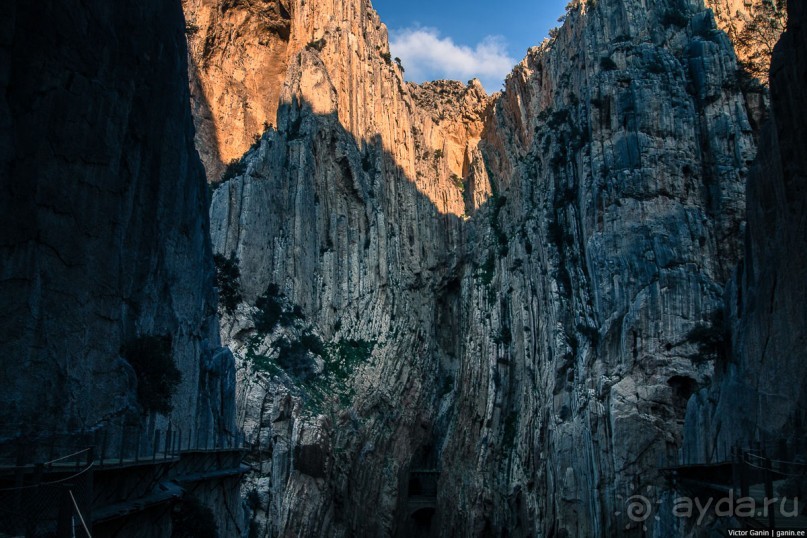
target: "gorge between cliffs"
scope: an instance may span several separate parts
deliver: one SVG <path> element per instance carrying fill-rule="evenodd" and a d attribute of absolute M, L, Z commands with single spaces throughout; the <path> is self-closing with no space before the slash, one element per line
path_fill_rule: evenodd
<path fill-rule="evenodd" d="M 807 529 L 807 171 L 807 40 L 803 2 L 719 0 L 573 0 L 549 38 L 531 48 L 492 96 L 478 80 L 411 83 L 390 50 L 387 28 L 369 0 L 43 0 L 36 8 L 21 0 L 0 7 L 0 338 L 7 352 L 0 365 L 0 502 L 0 536 L 67 536 L 68 514 L 81 513 L 91 536 L 348 537 L 725 537 L 728 529 Z M 746 41 L 763 8 L 788 22 L 759 81 L 748 68 L 761 56 Z M 716 510 L 716 501 L 755 495 L 787 500 L 771 517 Z M 76 467 L 94 478 L 86 484 L 52 463 L 71 453 L 83 454 Z M 682 499 L 711 499 L 711 509 L 682 514 Z M 72 479 L 76 489 L 44 489 Z"/>

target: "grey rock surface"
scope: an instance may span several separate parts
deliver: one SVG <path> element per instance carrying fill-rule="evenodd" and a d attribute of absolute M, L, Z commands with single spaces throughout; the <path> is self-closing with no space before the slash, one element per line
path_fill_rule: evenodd
<path fill-rule="evenodd" d="M 807 223 L 805 203 L 807 199 L 807 168 L 805 138 L 804 82 L 807 72 L 807 35 L 805 7 L 793 1 L 789 9 L 790 20 L 788 28 L 774 51 L 770 81 L 772 118 L 762 131 L 759 152 L 747 182 L 747 222 L 744 257 L 727 286 L 726 296 L 728 353 L 712 384 L 702 390 L 690 401 L 687 413 L 685 459 L 692 462 L 724 461 L 730 458 L 732 447 L 747 449 L 759 443 L 774 457 L 791 461 L 804 456 L 805 442 L 802 426 L 805 420 L 805 381 L 807 357 Z"/>
<path fill-rule="evenodd" d="M 645 525 L 650 535 L 666 536 L 677 532 L 654 519 L 639 523 L 627 519 L 624 500 L 639 493 L 656 502 L 665 483 L 656 470 L 678 460 L 686 402 L 691 392 L 711 380 L 714 360 L 700 354 L 691 332 L 722 307 L 723 286 L 739 256 L 745 174 L 756 151 L 742 93 L 730 86 L 737 68 L 727 37 L 715 29 L 710 13 L 697 4 L 599 2 L 571 10 L 556 38 L 531 52 L 509 77 L 481 146 L 497 196 L 491 200 L 488 219 L 470 219 L 482 242 L 471 248 L 479 267 L 492 257 L 495 270 L 489 286 L 474 278 L 464 282 L 461 311 L 488 310 L 490 320 L 477 313 L 464 337 L 465 358 L 459 370 L 459 394 L 443 452 L 440 531 L 517 529 L 525 535 L 599 536 L 639 533 Z M 665 12 L 681 8 L 687 20 L 681 26 L 665 22 Z"/>
<path fill-rule="evenodd" d="M 411 532 L 411 473 L 415 468 L 440 471 L 431 528 L 434 535 L 586 536 L 684 535 L 683 522 L 662 518 L 637 523 L 626 518 L 625 499 L 640 493 L 666 507 L 672 500 L 658 469 L 681 462 L 684 445 L 704 443 L 714 431 L 707 420 L 684 427 L 695 400 L 720 378 L 721 353 L 703 339 L 720 331 L 726 284 L 742 255 L 747 176 L 755 155 L 760 96 L 741 86 L 732 45 L 701 2 L 607 0 L 572 4 L 558 33 L 528 54 L 507 79 L 504 92 L 489 98 L 470 85 L 449 82 L 409 85 L 386 57 L 386 30 L 366 1 L 352 0 L 321 7 L 291 3 L 290 42 L 315 43 L 290 54 L 276 123 L 243 159 L 244 171 L 216 189 L 211 207 L 213 250 L 239 262 L 244 302 L 223 323 L 223 336 L 239 362 L 239 420 L 253 441 L 256 472 L 244 483 L 256 535 L 389 536 Z M 260 331 L 258 300 L 271 286 L 305 318 Z M 368 343 L 373 352 L 334 384 L 328 376 L 347 341 Z M 324 351 L 308 348 L 290 364 L 283 348 L 309 334 L 324 342 Z M 782 318 L 789 319 L 805 303 L 796 298 Z M 770 382 L 775 389 L 788 370 L 784 366 Z M 315 397 L 324 385 L 328 399 Z"/>
<path fill-rule="evenodd" d="M 34 438 L 114 427 L 125 422 L 165 428 L 168 422 L 201 445 L 230 440 L 235 432 L 235 371 L 231 351 L 220 346 L 214 272 L 207 211 L 209 200 L 204 172 L 193 144 L 193 128 L 189 97 L 184 20 L 179 1 L 108 2 L 63 0 L 38 2 L 10 1 L 0 6 L 0 339 L 5 353 L 0 365 L 0 442 L 25 434 Z M 143 416 L 137 397 L 138 379 L 120 348 L 143 335 L 171 336 L 173 359 L 182 375 L 169 416 Z"/>

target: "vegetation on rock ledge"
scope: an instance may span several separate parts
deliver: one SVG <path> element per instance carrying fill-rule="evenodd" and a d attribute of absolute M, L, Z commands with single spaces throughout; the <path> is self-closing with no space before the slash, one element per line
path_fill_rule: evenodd
<path fill-rule="evenodd" d="M 214 257 L 217 285 L 219 292 L 219 304 L 227 313 L 233 313 L 238 304 L 242 301 L 242 296 L 240 288 L 240 270 L 238 264 L 238 260 L 233 256 L 227 258 L 217 253 Z"/>

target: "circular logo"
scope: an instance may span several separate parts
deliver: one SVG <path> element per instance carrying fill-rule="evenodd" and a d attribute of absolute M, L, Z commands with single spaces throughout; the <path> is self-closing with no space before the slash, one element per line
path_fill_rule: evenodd
<path fill-rule="evenodd" d="M 643 522 L 650 518 L 652 514 L 652 505 L 649 499 L 640 495 L 635 495 L 627 499 L 626 504 L 626 512 L 629 519 L 634 522 Z"/>

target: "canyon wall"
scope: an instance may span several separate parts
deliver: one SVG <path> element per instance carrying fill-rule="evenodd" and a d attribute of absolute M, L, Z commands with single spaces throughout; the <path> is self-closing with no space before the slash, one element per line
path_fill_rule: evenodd
<path fill-rule="evenodd" d="M 258 1 L 182 0 L 187 19 L 186 32 L 188 39 L 192 100 L 196 130 L 196 142 L 210 182 L 220 181 L 229 163 L 238 160 L 267 128 L 276 125 L 280 91 L 284 82 L 289 60 L 310 42 L 305 41 L 309 33 L 299 31 L 299 20 L 293 21 L 297 2 L 286 0 Z M 763 0 L 707 0 L 706 5 L 713 10 L 718 28 L 726 32 L 732 40 L 738 40 L 746 25 L 760 8 Z M 665 20 L 685 23 L 686 15 L 674 4 L 664 14 Z M 739 52 L 741 60 L 748 61 L 755 48 L 749 47 Z M 316 15 L 307 23 L 321 26 L 325 20 Z M 444 117 L 452 117 L 444 110 Z"/>
<path fill-rule="evenodd" d="M 640 535 L 645 525 L 652 536 L 677 534 L 667 521 L 632 522 L 626 515 L 625 500 L 638 493 L 665 505 L 664 484 L 656 469 L 677 462 L 687 398 L 712 378 L 715 358 L 701 351 L 697 336 L 722 308 L 723 286 L 740 254 L 745 175 L 754 155 L 753 134 L 742 93 L 734 83 L 738 70 L 728 37 L 716 29 L 711 13 L 696 3 L 603 1 L 571 9 L 555 40 L 531 51 L 508 79 L 481 145 L 496 190 L 487 218 L 472 218 L 469 224 L 480 241 L 469 248 L 481 268 L 492 259 L 495 271 L 489 283 L 469 275 L 462 287 L 460 310 L 471 316 L 461 338 L 465 355 L 458 372 L 459 388 L 442 456 L 443 470 L 438 509 L 445 535 L 458 529 L 563 536 Z"/>
<path fill-rule="evenodd" d="M 304 535 L 384 535 L 393 531 L 401 497 L 397 487 L 416 449 L 429 443 L 438 400 L 434 384 L 444 364 L 456 360 L 456 349 L 441 347 L 452 338 L 448 304 L 441 313 L 432 302 L 432 290 L 457 287 L 450 269 L 459 265 L 462 215 L 475 204 L 473 193 L 487 189 L 483 169 L 473 187 L 461 177 L 478 145 L 488 100 L 479 84 L 436 83 L 417 90 L 419 101 L 439 100 L 467 108 L 466 116 L 445 118 L 435 110 L 420 110 L 387 50 L 386 32 L 368 2 L 348 1 L 326 6 L 292 6 L 292 41 L 307 43 L 291 60 L 277 115 L 277 130 L 271 128 L 244 160 L 246 172 L 216 188 L 211 211 L 215 251 L 239 261 L 242 293 L 250 306 L 273 285 L 306 316 L 291 326 L 263 332 L 254 321 L 256 307 L 243 305 L 224 320 L 225 334 L 241 360 L 239 374 L 245 432 L 261 443 L 258 459 L 261 475 L 247 481 L 257 535 L 287 532 Z M 260 361 L 285 364 L 295 378 L 291 392 L 312 391 L 311 383 L 324 378 L 326 395 L 341 395 L 337 408 L 353 407 L 353 413 L 331 414 L 332 405 L 293 404 L 267 372 L 253 372 Z M 286 358 L 283 345 L 304 343 L 307 330 L 328 345 L 327 362 L 305 353 Z M 355 507 L 377 505 L 377 517 L 370 517 Z M 299 372 L 310 362 L 312 373 Z"/>
<path fill-rule="evenodd" d="M 259 1 L 249 0 L 224 2 L 215 0 L 183 0 L 183 7 L 187 18 L 186 29 L 188 40 L 191 88 L 197 144 L 209 181 L 218 181 L 228 163 L 241 157 L 266 128 L 265 124 L 275 124 L 280 89 L 284 79 L 289 55 L 290 19 L 288 0 Z"/>
<path fill-rule="evenodd" d="M 273 123 L 258 140 L 243 139 L 248 151 L 214 193 L 211 208 L 213 249 L 238 270 L 239 299 L 224 313 L 223 336 L 238 357 L 239 420 L 255 444 L 253 473 L 244 485 L 254 535 L 349 535 L 667 536 L 685 533 L 681 522 L 659 518 L 636 524 L 625 515 L 625 500 L 639 492 L 670 514 L 671 495 L 658 469 L 679 462 L 683 445 L 710 434 L 685 428 L 688 401 L 718 380 L 726 358 L 714 338 L 723 328 L 724 288 L 742 255 L 746 178 L 755 154 L 762 93 L 744 83 L 730 41 L 701 2 L 609 0 L 571 4 L 562 28 L 515 67 L 502 93 L 488 98 L 477 82 L 408 84 L 389 54 L 386 29 L 366 0 L 336 0 L 324 4 L 284 3 L 289 35 L 282 38 L 285 72 Z M 433 506 L 418 506 L 417 470 L 439 474 Z M 234 9 L 229 1 L 210 4 L 219 16 Z M 252 4 L 238 2 L 245 26 Z"/>
<path fill-rule="evenodd" d="M 183 14 L 178 2 L 53 1 L 37 2 L 5 2 L 0 10 L 0 305 L 0 337 L 6 354 L 0 366 L 0 433 L 3 443 L 22 437 L 33 443 L 79 432 L 120 432 L 123 425 L 172 427 L 201 444 L 230 441 L 235 432 L 233 355 L 221 346 L 216 311 L 215 273 L 209 237 L 208 190 L 194 143 L 188 84 Z M 144 354 L 161 353 L 177 367 L 182 378 L 173 394 L 161 394 L 173 408 L 169 413 L 156 402 L 138 396 L 143 383 L 125 350 L 137 342 Z"/>
<path fill-rule="evenodd" d="M 775 49 L 770 76 L 771 102 L 771 119 L 762 132 L 758 157 L 750 173 L 747 186 L 747 221 L 743 261 L 737 268 L 726 292 L 727 329 L 725 362 L 718 371 L 713 384 L 699 392 L 688 404 L 685 459 L 693 462 L 724 461 L 731 457 L 731 447 L 748 448 L 759 443 L 774 457 L 791 461 L 805 452 L 805 396 L 807 313 L 807 278 L 805 201 L 807 197 L 807 163 L 805 159 L 805 124 L 807 112 L 803 103 L 803 84 L 807 80 L 805 10 L 801 3 L 790 2 L 790 26 Z"/>
<path fill-rule="evenodd" d="M 384 57 L 387 66 L 391 66 L 386 29 L 370 6 L 350 10 L 338 4 L 308 4 L 286 0 L 260 1 L 182 0 L 188 22 L 189 58 L 197 144 L 211 182 L 219 182 L 228 164 L 239 159 L 269 127 L 277 124 L 279 99 L 287 74 L 289 63 L 304 49 L 320 52 L 331 57 L 330 70 L 338 86 L 342 81 L 356 85 L 339 88 L 342 120 L 349 110 L 371 103 L 364 94 L 368 89 L 364 75 L 358 79 L 348 73 L 361 70 L 371 57 Z M 465 148 L 452 148 L 449 157 L 449 166 L 453 172 L 461 175 Z M 463 144 L 465 139 L 479 136 L 481 126 L 476 118 L 476 127 L 449 137 L 451 142 Z M 359 138 L 367 133 L 377 133 L 378 127 L 348 122 L 343 124 Z M 362 33 L 352 35 L 360 41 L 339 43 L 338 48 L 328 43 L 346 32 L 357 30 L 360 25 Z M 448 110 L 442 110 L 442 116 L 436 121 L 452 121 Z M 338 58 L 336 53 L 357 54 Z M 399 112 L 378 110 L 383 115 Z M 370 19 L 360 20 L 366 10 Z M 478 84 L 475 92 L 483 91 Z M 430 132 L 425 138 L 435 138 Z"/>

